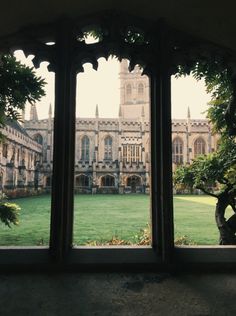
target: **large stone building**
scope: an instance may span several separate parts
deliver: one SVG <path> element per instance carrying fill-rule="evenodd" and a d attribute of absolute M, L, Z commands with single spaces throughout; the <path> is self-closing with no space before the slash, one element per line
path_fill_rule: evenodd
<path fill-rule="evenodd" d="M 41 162 L 42 149 L 42 145 L 30 137 L 24 128 L 17 122 L 8 122 L 6 126 L 1 131 L 4 136 L 3 140 L 0 144 L 0 193 L 3 189 L 4 193 L 9 193 L 9 196 L 22 195 L 28 195 L 37 188 L 41 176 L 37 169 L 37 165 Z"/>
<path fill-rule="evenodd" d="M 140 70 L 137 66 L 130 74 L 128 70 L 128 62 L 123 60 L 120 67 L 120 106 L 117 118 L 100 118 L 98 105 L 96 109 L 94 118 L 77 118 L 76 123 L 75 179 L 75 191 L 90 193 L 148 193 L 150 185 L 150 128 L 149 119 L 150 115 L 149 106 L 149 79 L 145 76 L 141 76 Z M 22 126 L 17 123 L 9 123 L 4 130 L 7 139 L 6 143 L 0 145 L 1 152 L 0 161 L 0 186 L 5 190 L 26 190 L 32 188 L 39 190 L 50 190 L 52 173 L 53 147 L 53 120 L 51 106 L 49 106 L 48 119 L 38 120 L 36 105 L 31 105 L 30 120 L 25 120 Z M 193 158 L 200 154 L 206 154 L 216 150 L 218 135 L 212 135 L 211 127 L 207 120 L 191 119 L 189 109 L 186 118 L 172 121 L 172 136 L 173 170 L 178 164 L 190 163 Z"/>

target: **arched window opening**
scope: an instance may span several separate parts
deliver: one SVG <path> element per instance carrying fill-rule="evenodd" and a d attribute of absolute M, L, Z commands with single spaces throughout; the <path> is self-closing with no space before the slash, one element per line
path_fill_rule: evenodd
<path fill-rule="evenodd" d="M 131 84 L 127 84 L 126 89 L 126 94 L 127 96 L 131 96 L 132 92 L 132 89 Z"/>
<path fill-rule="evenodd" d="M 143 95 L 144 91 L 144 87 L 143 83 L 139 83 L 138 86 L 138 95 Z"/>
<path fill-rule="evenodd" d="M 84 136 L 82 139 L 81 144 L 81 160 L 89 160 L 89 153 L 90 147 L 89 149 L 90 145 L 90 142 L 88 136 Z"/>
<path fill-rule="evenodd" d="M 115 186 L 115 180 L 113 176 L 107 175 L 105 177 L 104 175 L 101 179 L 101 186 L 104 187 L 104 186 L 111 187 Z"/>
<path fill-rule="evenodd" d="M 194 157 L 197 157 L 199 155 L 204 155 L 206 152 L 206 144 L 204 140 L 200 137 L 196 139 L 194 143 Z"/>
<path fill-rule="evenodd" d="M 2 189 L 3 183 L 3 173 L 0 173 L 0 191 Z"/>
<path fill-rule="evenodd" d="M 2 146 L 3 146 L 2 149 L 2 154 L 4 158 L 7 158 L 8 154 L 8 145 L 4 143 Z"/>
<path fill-rule="evenodd" d="M 77 176 L 76 179 L 75 183 L 76 187 L 88 187 L 89 185 L 89 177 L 85 175 L 79 175 L 81 176 Z"/>
<path fill-rule="evenodd" d="M 33 138 L 38 144 L 42 145 L 43 143 L 43 138 L 41 134 L 37 134 L 33 136 Z"/>
<path fill-rule="evenodd" d="M 178 136 L 177 139 L 176 137 L 172 143 L 172 162 L 176 164 L 182 164 L 183 162 L 183 142 Z"/>
<path fill-rule="evenodd" d="M 46 187 L 50 187 L 51 185 L 51 176 L 48 176 L 46 179 Z"/>
<path fill-rule="evenodd" d="M 131 187 L 131 193 L 136 193 L 139 186 L 140 188 L 141 184 L 141 178 L 137 176 L 134 175 L 127 178 L 127 186 Z"/>
<path fill-rule="evenodd" d="M 107 160 L 112 160 L 112 138 L 109 136 L 105 138 L 104 143 L 104 159 Z"/>
<path fill-rule="evenodd" d="M 125 102 L 129 103 L 132 102 L 132 87 L 130 83 L 128 83 L 127 85 L 126 83 L 125 90 Z"/>

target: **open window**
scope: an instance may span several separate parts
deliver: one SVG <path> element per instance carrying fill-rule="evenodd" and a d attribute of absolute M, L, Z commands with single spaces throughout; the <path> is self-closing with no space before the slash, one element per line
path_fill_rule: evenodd
<path fill-rule="evenodd" d="M 62 20 L 56 26 L 47 26 L 39 32 L 38 28 L 17 35 L 19 39 L 16 44 L 28 54 L 35 54 L 34 65 L 39 66 L 42 61 L 48 61 L 50 70 L 55 72 L 55 114 L 49 111 L 50 121 L 45 119 L 40 122 L 35 112 L 35 105 L 31 106 L 29 133 L 36 152 L 28 152 L 28 148 L 13 148 L 9 142 L 3 145 L 1 159 L 9 159 L 9 168 L 15 158 L 19 160 L 21 180 L 25 181 L 24 174 L 26 168 L 34 170 L 35 179 L 34 183 L 38 188 L 43 182 L 47 193 L 51 193 L 51 223 L 49 241 L 49 247 L 21 249 L 17 252 L 13 249 L 0 249 L 0 261 L 6 264 L 15 262 L 28 263 L 55 263 L 61 266 L 111 264 L 152 264 L 156 266 L 193 262 L 218 262 L 225 259 L 225 255 L 230 254 L 230 260 L 235 262 L 236 252 L 234 248 L 207 249 L 190 245 L 186 247 L 174 245 L 173 196 L 173 181 L 172 171 L 190 162 L 195 155 L 203 155 L 212 150 L 213 144 L 217 144 L 217 138 L 209 146 L 210 130 L 202 123 L 203 130 L 199 135 L 193 135 L 198 122 L 191 122 L 190 116 L 183 120 L 171 121 L 171 74 L 186 73 L 197 58 L 206 58 L 197 39 L 189 40 L 188 36 L 176 32 L 160 21 L 151 27 L 137 20 L 117 18 L 116 24 L 111 18 L 101 16 L 94 20 L 95 24 L 81 21 L 80 23 Z M 83 216 L 90 216 L 91 222 L 95 217 L 91 205 L 87 206 L 84 202 L 93 201 L 99 196 L 102 203 L 110 194 L 148 197 L 149 204 L 142 205 L 138 199 L 131 203 L 134 208 L 133 217 L 127 206 L 123 214 L 126 222 L 117 225 L 117 231 L 123 226 L 136 218 L 140 207 L 147 210 L 149 244 L 141 240 L 139 246 L 134 243 L 125 245 L 119 244 L 115 247 L 105 244 L 97 244 L 94 238 L 88 248 L 87 241 L 81 242 L 81 227 L 85 228 L 86 234 L 106 220 L 104 212 L 100 214 L 100 224 L 97 219 L 90 227 Z M 100 58 L 108 59 L 111 55 L 121 62 L 120 75 L 123 81 L 120 91 L 121 106 L 117 109 L 117 117 L 103 117 L 99 111 L 99 105 L 86 103 L 85 107 L 94 109 L 90 116 L 84 117 L 79 113 L 80 109 L 78 105 L 81 100 L 80 82 L 79 78 L 86 69 L 85 65 L 90 64 L 93 71 L 99 70 Z M 6 50 L 15 46 L 13 36 L 2 43 Z M 224 60 L 224 52 L 217 51 L 216 61 Z M 215 51 L 213 46 L 206 44 L 206 48 L 214 57 Z M 93 94 L 94 85 L 90 85 L 86 93 L 88 97 Z M 15 136 L 16 131 L 10 126 L 8 132 Z M 1 169 L 1 183 L 5 182 L 5 176 Z M 117 204 L 121 207 L 123 200 L 120 199 Z M 8 173 L 13 179 L 15 173 Z M 127 220 L 127 214 L 134 219 Z M 41 171 L 45 176 L 40 179 Z M 192 52 L 192 43 L 196 44 Z M 37 152 L 40 147 L 43 154 Z M 108 86 L 109 77 L 105 81 Z M 110 218 L 116 218 L 109 213 Z M 98 210 L 95 202 L 94 209 Z M 108 90 L 106 85 L 104 94 Z"/>

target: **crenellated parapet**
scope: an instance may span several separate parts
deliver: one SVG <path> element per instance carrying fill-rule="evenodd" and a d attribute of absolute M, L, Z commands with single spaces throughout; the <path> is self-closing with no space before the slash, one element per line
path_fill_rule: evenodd
<path fill-rule="evenodd" d="M 8 125 L 5 126 L 5 127 L 1 129 L 2 134 L 8 138 L 6 139 L 10 142 L 14 142 L 17 145 L 19 145 L 41 154 L 42 150 L 42 146 L 39 144 L 28 135 L 26 133 L 22 134 L 21 132 L 14 128 Z"/>

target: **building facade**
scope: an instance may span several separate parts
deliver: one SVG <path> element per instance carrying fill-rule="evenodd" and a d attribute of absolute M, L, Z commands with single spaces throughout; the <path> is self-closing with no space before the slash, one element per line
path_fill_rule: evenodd
<path fill-rule="evenodd" d="M 100 118 L 98 105 L 95 109 L 95 118 L 76 118 L 75 179 L 75 192 L 90 193 L 148 193 L 150 189 L 150 151 L 150 112 L 149 79 L 145 76 L 141 76 L 141 70 L 137 67 L 130 73 L 128 69 L 128 62 L 123 60 L 120 67 L 120 106 L 117 118 Z M 38 120 L 36 105 L 31 105 L 30 120 L 25 120 L 21 127 L 17 122 L 15 126 L 8 126 L 3 130 L 8 140 L 1 145 L 0 168 L 0 185 L 3 190 L 28 188 L 33 187 L 37 190 L 50 190 L 53 166 L 53 120 L 51 106 L 49 106 L 48 119 Z M 216 150 L 218 137 L 212 134 L 211 127 L 207 120 L 201 120 L 191 119 L 189 109 L 186 119 L 177 120 L 173 119 L 172 124 L 172 151 L 173 169 L 180 164 L 188 163 L 199 154 L 206 154 Z M 19 135 L 24 135 L 24 137 L 19 136 L 16 141 L 17 127 Z M 22 170 L 24 170 L 24 182 L 22 178 Z M 20 150 L 20 154 L 16 156 L 17 151 Z"/>

